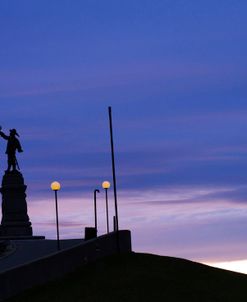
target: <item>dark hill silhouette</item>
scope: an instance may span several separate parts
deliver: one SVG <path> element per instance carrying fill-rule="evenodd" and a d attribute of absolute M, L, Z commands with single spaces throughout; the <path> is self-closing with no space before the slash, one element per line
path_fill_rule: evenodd
<path fill-rule="evenodd" d="M 31 302 L 57 301 L 61 302 L 68 301 L 74 302 L 78 301 L 89 302 L 95 301 L 100 302 L 120 302 L 167 301 L 171 302 L 176 301 L 181 302 L 185 301 L 208 302 L 235 302 L 247 301 L 247 275 L 232 272 L 211 267 L 186 260 L 175 258 L 147 254 L 131 253 L 132 254 L 119 255 L 106 258 L 79 269 L 75 272 L 68 275 L 64 278 L 41 287 L 36 288 L 29 290 L 13 299 L 7 300 L 13 302 Z"/>

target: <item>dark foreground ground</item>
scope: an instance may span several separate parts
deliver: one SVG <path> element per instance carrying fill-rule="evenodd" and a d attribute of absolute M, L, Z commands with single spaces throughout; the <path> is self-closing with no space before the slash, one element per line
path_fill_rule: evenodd
<path fill-rule="evenodd" d="M 247 275 L 240 274 L 209 267 L 196 263 L 181 259 L 146 254 L 133 253 L 109 257 L 79 269 L 75 272 L 68 275 L 64 278 L 46 285 L 29 290 L 13 299 L 7 300 L 13 302 L 42 302 L 46 301 L 73 302 L 81 301 L 86 302 L 92 301 L 103 302 L 118 302 L 172 301 L 181 302 L 185 301 L 208 302 L 213 302 L 217 301 L 226 302 L 234 302 L 247 301 Z"/>

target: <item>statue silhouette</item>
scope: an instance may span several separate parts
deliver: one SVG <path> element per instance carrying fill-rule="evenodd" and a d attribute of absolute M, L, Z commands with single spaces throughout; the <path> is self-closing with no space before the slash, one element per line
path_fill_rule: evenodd
<path fill-rule="evenodd" d="M 6 171 L 6 172 L 10 172 L 11 170 L 11 166 L 13 171 L 16 171 L 16 167 L 20 170 L 16 157 L 16 150 L 19 152 L 23 152 L 21 145 L 19 141 L 16 137 L 16 136 L 20 137 L 19 136 L 16 130 L 17 129 L 10 129 L 10 134 L 9 136 L 5 134 L 1 131 L 2 129 L 1 125 L 0 127 L 0 136 L 4 139 L 8 141 L 7 144 L 6 153 L 8 157 L 8 167 Z"/>

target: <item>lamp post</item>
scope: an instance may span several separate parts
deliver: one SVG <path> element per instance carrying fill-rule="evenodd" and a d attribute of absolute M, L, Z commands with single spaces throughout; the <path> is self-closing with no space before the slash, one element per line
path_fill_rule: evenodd
<path fill-rule="evenodd" d="M 115 167 L 115 163 L 114 146 L 113 135 L 112 116 L 112 111 L 111 107 L 108 107 L 109 122 L 110 134 L 111 153 L 112 162 L 112 166 L 113 184 L 114 194 L 115 212 L 115 219 L 118 242 L 118 251 L 119 249 L 119 243 L 118 232 L 119 228 L 118 217 L 118 212 L 117 193 L 116 176 Z"/>
<path fill-rule="evenodd" d="M 96 198 L 96 194 L 101 192 L 97 189 L 95 189 L 94 192 L 94 207 L 95 221 L 95 226 L 96 238 L 97 236 L 97 213 Z"/>
<path fill-rule="evenodd" d="M 56 220 L 57 236 L 57 250 L 60 250 L 60 246 L 59 231 L 58 213 L 58 209 L 57 196 L 57 191 L 60 190 L 61 186 L 59 182 L 55 181 L 51 183 L 51 188 L 55 193 L 55 198 L 56 214 Z"/>
<path fill-rule="evenodd" d="M 105 189 L 106 206 L 106 212 L 107 228 L 107 233 L 109 233 L 109 222 L 108 207 L 108 189 L 109 189 L 111 184 L 110 183 L 109 181 L 104 181 L 102 184 L 102 188 Z"/>

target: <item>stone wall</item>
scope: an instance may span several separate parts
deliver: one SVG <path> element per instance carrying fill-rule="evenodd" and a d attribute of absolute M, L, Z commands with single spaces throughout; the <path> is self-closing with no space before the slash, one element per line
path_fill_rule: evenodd
<path fill-rule="evenodd" d="M 0 274 L 0 301 L 15 295 L 26 289 L 30 288 L 34 286 L 44 284 L 47 282 L 63 276 L 67 273 L 74 271 L 78 267 L 94 261 L 100 258 L 118 253 L 119 252 L 131 252 L 131 233 L 127 230 L 122 230 L 117 233 L 115 232 L 101 236 L 95 239 L 89 240 L 77 246 L 52 254 L 48 256 L 1 273 Z"/>

